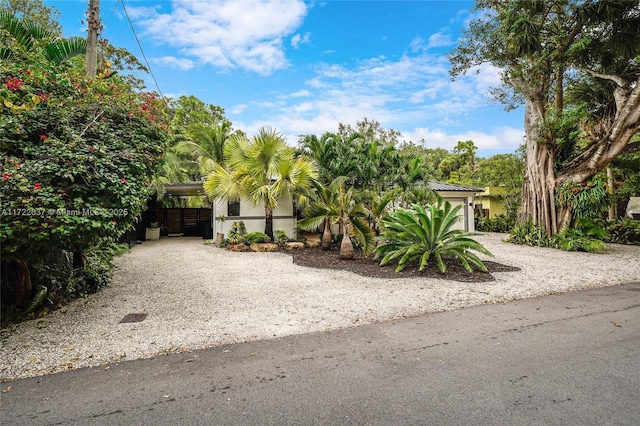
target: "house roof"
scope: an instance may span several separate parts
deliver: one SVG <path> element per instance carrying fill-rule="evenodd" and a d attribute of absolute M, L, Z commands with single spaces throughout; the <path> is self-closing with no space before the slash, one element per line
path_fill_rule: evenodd
<path fill-rule="evenodd" d="M 469 192 L 482 192 L 483 190 L 482 188 L 478 188 L 472 187 L 453 184 L 446 183 L 434 181 L 430 181 L 428 184 L 430 189 L 434 191 L 446 191 Z"/>
<path fill-rule="evenodd" d="M 197 182 L 193 183 L 188 183 L 168 184 L 164 185 L 165 193 L 169 195 L 184 196 L 201 196 L 205 194 L 202 182 Z"/>

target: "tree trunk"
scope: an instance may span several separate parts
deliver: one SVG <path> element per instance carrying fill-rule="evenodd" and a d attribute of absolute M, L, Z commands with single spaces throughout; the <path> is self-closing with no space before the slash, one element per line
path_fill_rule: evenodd
<path fill-rule="evenodd" d="M 265 233 L 271 240 L 272 241 L 274 240 L 273 227 L 273 211 L 269 206 L 265 205 Z"/>
<path fill-rule="evenodd" d="M 540 125 L 544 122 L 544 116 L 541 107 L 528 100 L 527 99 L 525 108 L 526 160 L 522 196 L 522 203 L 520 215 L 520 221 L 530 221 L 544 229 L 549 236 L 561 229 L 562 221 L 558 222 L 558 214 L 555 204 L 555 190 L 556 182 L 554 168 L 554 153 L 549 148 L 543 137 L 539 134 Z"/>
<path fill-rule="evenodd" d="M 32 290 L 32 285 L 29 268 L 24 260 L 12 255 L 8 260 L 2 262 L 2 306 L 7 307 L 14 304 L 20 306 L 27 302 L 31 296 Z"/>
<path fill-rule="evenodd" d="M 330 250 L 332 242 L 331 224 L 329 220 L 325 220 L 324 228 L 322 238 L 322 242 L 321 246 L 322 250 Z"/>
<path fill-rule="evenodd" d="M 617 215 L 616 212 L 616 202 L 614 198 L 615 188 L 614 189 L 615 183 L 614 178 L 613 171 L 611 167 L 607 167 L 607 190 L 610 196 L 610 204 L 608 212 L 608 220 L 615 220 Z"/>
<path fill-rule="evenodd" d="M 73 268 L 76 269 L 84 269 L 86 268 L 87 260 L 87 250 L 85 249 L 76 249 L 73 253 Z"/>
<path fill-rule="evenodd" d="M 342 220 L 343 228 L 343 235 L 340 247 L 340 257 L 346 259 L 353 259 L 354 255 L 354 250 L 353 245 L 350 238 L 350 231 L 349 233 L 350 228 L 349 224 Z"/>
<path fill-rule="evenodd" d="M 344 259 L 353 259 L 354 255 L 354 250 L 353 245 L 349 236 L 348 233 L 344 233 L 343 236 L 340 247 L 340 257 Z"/>

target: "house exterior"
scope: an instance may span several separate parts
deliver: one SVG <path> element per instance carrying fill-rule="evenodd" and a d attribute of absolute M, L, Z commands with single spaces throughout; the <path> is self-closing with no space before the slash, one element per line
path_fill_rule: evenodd
<path fill-rule="evenodd" d="M 245 199 L 235 202 L 220 199 L 213 202 L 213 211 L 214 227 L 215 233 L 220 233 L 227 236 L 233 223 L 243 221 L 245 225 L 247 232 L 252 232 L 256 231 L 265 232 L 265 212 L 264 205 L 260 204 L 254 206 L 252 203 Z M 284 230 L 287 236 L 291 238 L 296 237 L 297 219 L 293 201 L 285 197 L 278 199 L 278 205 L 273 212 L 273 230 Z M 221 220 L 223 216 L 225 220 Z"/>
<path fill-rule="evenodd" d="M 630 197 L 627 207 L 625 215 L 627 217 L 635 219 L 640 219 L 640 197 Z"/>
<path fill-rule="evenodd" d="M 211 211 L 206 220 L 210 220 L 213 235 L 220 234 L 228 235 L 233 223 L 243 221 L 248 232 L 259 231 L 264 233 L 265 227 L 264 205 L 256 205 L 245 199 L 236 202 L 220 199 L 213 202 Z M 473 203 L 475 194 L 483 191 L 479 188 L 432 181 L 427 185 L 445 201 L 449 201 L 453 207 L 462 203 L 463 207 L 459 213 L 459 220 L 454 228 L 471 232 L 475 232 Z M 282 197 L 273 212 L 273 230 L 284 230 L 288 237 L 293 238 L 297 236 L 297 213 L 293 201 L 286 197 Z M 180 196 L 203 195 L 204 191 L 201 183 L 179 184 L 165 185 L 166 193 Z M 181 211 L 182 227 L 185 228 L 187 214 L 192 212 Z M 195 223 L 201 229 L 204 225 L 202 220 L 196 219 Z M 204 212 L 196 212 L 200 219 L 205 217 Z"/>
<path fill-rule="evenodd" d="M 507 196 L 507 191 L 505 187 L 486 187 L 475 197 L 476 209 L 482 210 L 482 217 L 493 217 L 502 215 L 506 215 L 506 210 L 503 199 L 506 194 Z"/>
<path fill-rule="evenodd" d="M 166 209 L 170 210 L 177 210 L 177 212 L 168 211 L 166 215 L 167 219 L 165 224 L 160 218 L 160 226 L 164 225 L 172 229 L 172 225 L 184 235 L 198 235 L 187 232 L 190 228 L 191 221 L 197 225 L 197 229 L 203 228 L 203 219 L 209 222 L 214 235 L 218 233 L 228 235 L 233 222 L 244 222 L 247 232 L 259 231 L 264 233 L 265 227 L 264 205 L 255 205 L 244 198 L 235 203 L 220 199 L 213 202 L 211 209 Z M 273 212 L 273 230 L 285 230 L 288 237 L 292 238 L 296 237 L 297 219 L 292 200 L 282 196 L 278 201 L 278 205 Z M 200 196 L 205 195 L 202 183 L 183 183 L 165 185 L 165 193 L 180 196 Z M 192 219 L 193 214 L 197 214 L 197 219 Z M 209 215 L 204 215 L 206 210 L 210 211 Z M 172 212 L 176 218 L 172 221 Z"/>
<path fill-rule="evenodd" d="M 444 200 L 450 202 L 452 206 L 463 205 L 459 213 L 459 220 L 454 229 L 460 229 L 469 232 L 475 232 L 474 217 L 474 198 L 475 194 L 482 192 L 482 188 L 477 188 L 434 181 L 429 181 L 429 188 Z"/>

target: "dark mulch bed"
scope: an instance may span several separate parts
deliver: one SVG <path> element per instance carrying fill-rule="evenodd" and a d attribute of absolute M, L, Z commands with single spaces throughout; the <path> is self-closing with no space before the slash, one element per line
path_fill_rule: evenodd
<path fill-rule="evenodd" d="M 459 262 L 454 259 L 445 259 L 447 269 L 445 273 L 440 273 L 435 262 L 430 262 L 425 270 L 419 272 L 417 264 L 407 266 L 403 271 L 396 273 L 397 264 L 392 261 L 384 266 L 379 266 L 380 259 L 374 259 L 373 256 L 365 257 L 361 250 L 356 250 L 354 259 L 348 260 L 340 258 L 338 247 L 323 251 L 319 248 L 307 248 L 291 251 L 294 263 L 303 266 L 324 269 L 335 269 L 349 271 L 367 277 L 391 279 L 398 278 L 434 278 L 464 282 L 485 282 L 494 281 L 493 272 L 519 271 L 519 268 L 488 261 L 483 263 L 488 267 L 489 273 L 478 271 L 470 273 L 465 270 Z"/>

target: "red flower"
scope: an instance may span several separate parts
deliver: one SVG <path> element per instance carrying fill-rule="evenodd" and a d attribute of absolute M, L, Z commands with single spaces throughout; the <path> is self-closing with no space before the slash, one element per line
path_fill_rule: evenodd
<path fill-rule="evenodd" d="M 12 174 L 8 173 L 3 173 L 2 176 L 2 181 L 5 182 L 10 178 L 12 177 Z"/>
<path fill-rule="evenodd" d="M 62 189 L 61 188 L 60 192 L 62 195 L 66 194 L 66 190 Z"/>
<path fill-rule="evenodd" d="M 120 181 L 126 185 L 128 185 L 128 183 L 126 179 L 126 178 L 123 177 L 119 180 L 122 180 Z"/>
<path fill-rule="evenodd" d="M 89 146 L 88 150 L 89 148 L 89 151 L 93 151 L 95 148 L 93 146 Z"/>
<path fill-rule="evenodd" d="M 21 79 L 17 78 L 14 78 L 9 77 L 5 78 L 5 84 L 8 89 L 14 91 L 20 89 L 24 83 Z"/>
<path fill-rule="evenodd" d="M 45 135 L 40 135 L 40 139 L 41 141 L 45 141 L 49 138 Z"/>
<path fill-rule="evenodd" d="M 37 184 L 34 184 L 34 188 L 32 189 L 37 190 L 41 190 L 42 188 L 42 187 L 39 183 L 35 183 Z"/>

